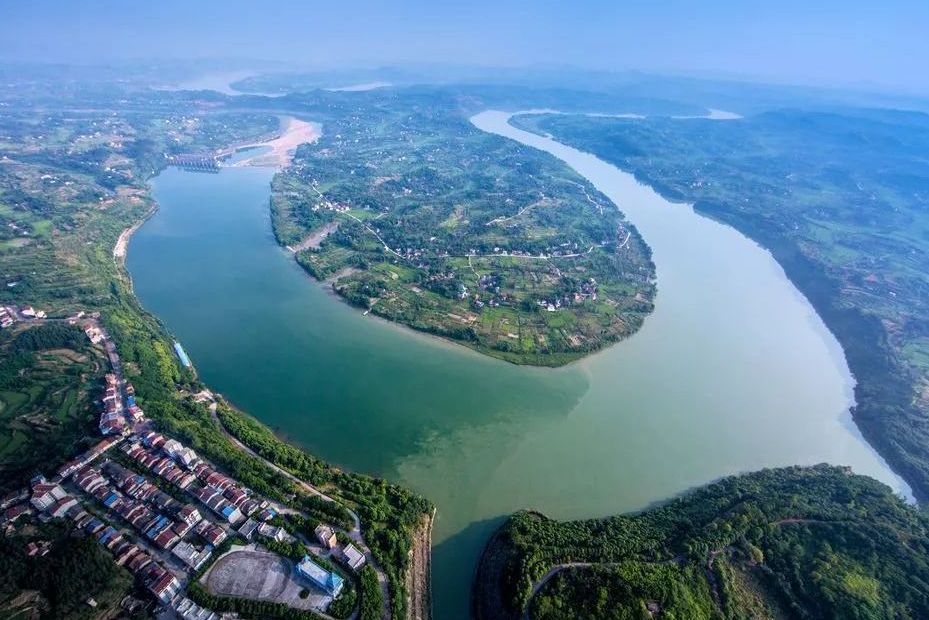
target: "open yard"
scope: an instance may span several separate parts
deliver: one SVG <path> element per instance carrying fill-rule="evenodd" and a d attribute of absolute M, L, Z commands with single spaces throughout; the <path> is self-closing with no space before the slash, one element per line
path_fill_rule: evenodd
<path fill-rule="evenodd" d="M 323 610 L 327 608 L 332 598 L 296 574 L 293 563 L 288 559 L 273 553 L 258 550 L 252 546 L 244 548 L 237 547 L 219 559 L 203 577 L 202 581 L 212 595 L 242 597 L 277 602 L 296 608 Z M 300 594 L 305 588 L 309 594 L 303 599 Z"/>

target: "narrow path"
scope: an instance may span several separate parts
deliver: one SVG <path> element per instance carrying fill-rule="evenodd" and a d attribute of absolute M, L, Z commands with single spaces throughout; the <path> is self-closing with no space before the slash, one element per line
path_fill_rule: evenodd
<path fill-rule="evenodd" d="M 335 499 L 327 495 L 312 485 L 262 457 L 240 441 L 225 428 L 216 412 L 216 407 L 215 403 L 210 406 L 211 416 L 224 436 L 228 438 L 238 449 L 261 461 L 273 470 L 287 478 L 309 494 L 317 496 L 327 501 L 338 503 Z M 354 523 L 352 529 L 347 533 L 359 549 L 364 553 L 366 560 L 375 570 L 382 593 L 382 617 L 386 620 L 390 619 L 390 592 L 386 574 L 377 562 L 370 550 L 364 542 L 361 529 L 361 521 L 357 514 L 348 507 L 343 505 L 349 513 Z"/>
<path fill-rule="evenodd" d="M 555 564 L 535 583 L 534 583 L 526 604 L 526 608 L 523 613 L 523 620 L 530 620 L 529 611 L 530 605 L 532 600 L 547 582 L 551 580 L 554 576 L 563 570 L 577 568 L 588 568 L 596 566 L 615 566 L 619 563 L 600 563 L 578 562 Z"/>
<path fill-rule="evenodd" d="M 349 217 L 361 225 L 380 242 L 385 250 L 390 253 L 395 255 L 403 260 L 408 261 L 408 259 L 391 248 L 389 246 L 377 232 L 361 219 L 347 212 L 336 212 L 337 214 Z M 323 193 L 315 186 L 311 186 L 318 196 L 320 198 L 328 203 Z"/>
<path fill-rule="evenodd" d="M 297 244 L 293 246 L 285 246 L 288 250 L 295 254 L 301 251 L 313 248 L 318 248 L 322 242 L 331 234 L 335 232 L 339 226 L 339 222 L 328 222 L 320 229 L 313 232 L 308 235 L 301 241 Z"/>
<path fill-rule="evenodd" d="M 563 570 L 577 568 L 610 567 L 620 566 L 622 562 L 567 562 L 553 565 L 538 581 L 534 583 L 526 605 L 523 615 L 524 620 L 529 620 L 529 604 L 546 583 L 552 579 L 557 574 Z M 680 554 L 661 563 L 664 564 L 680 564 L 684 562 L 685 556 Z"/>

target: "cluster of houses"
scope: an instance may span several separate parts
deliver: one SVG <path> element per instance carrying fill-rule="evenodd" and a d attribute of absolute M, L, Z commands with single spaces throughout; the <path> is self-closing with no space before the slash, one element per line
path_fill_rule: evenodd
<path fill-rule="evenodd" d="M 15 522 L 22 516 L 33 512 L 29 502 L 30 494 L 28 487 L 7 493 L 0 501 L 0 508 L 3 512 L 0 515 L 0 520 L 7 528 L 12 527 Z"/>
<path fill-rule="evenodd" d="M 124 380 L 119 370 L 119 359 L 115 345 L 97 322 L 98 315 L 94 313 L 83 324 L 84 333 L 93 345 L 103 345 L 113 370 L 105 375 L 101 405 L 101 412 L 98 426 L 101 433 L 106 436 L 126 436 L 136 424 L 145 420 L 144 412 L 135 399 L 135 392 L 132 384 Z M 85 315 L 83 311 L 68 319 L 69 324 L 77 324 Z"/>
<path fill-rule="evenodd" d="M 183 595 L 182 580 L 186 573 L 200 570 L 212 556 L 215 548 L 231 536 L 239 535 L 247 541 L 257 537 L 293 544 L 298 539 L 273 521 L 278 514 L 268 501 L 214 468 L 183 443 L 147 429 L 144 414 L 135 401 L 133 385 L 123 380 L 115 347 L 95 320 L 88 320 L 82 327 L 93 344 L 104 344 L 114 372 L 106 374 L 99 427 L 104 439 L 60 467 L 51 481 L 38 474 L 27 487 L 0 498 L 0 524 L 12 529 L 20 516 L 36 513 L 39 519 L 68 518 L 107 549 L 119 566 L 125 566 L 158 600 L 173 609 L 176 617 L 186 620 L 219 620 L 218 615 L 193 603 Z M 331 527 L 320 524 L 314 533 L 320 544 L 357 572 L 365 563 L 365 555 L 350 543 L 339 549 L 337 537 Z M 307 555 L 296 571 L 335 598 L 345 586 L 340 576 L 317 565 Z M 145 471 L 197 499 L 188 503 L 161 489 L 158 481 L 136 471 Z M 0 307 L 0 317 L 39 316 L 32 308 L 10 309 Z M 98 516 L 84 509 L 79 497 L 90 498 L 106 510 Z M 107 521 L 127 523 L 141 535 L 135 540 Z M 116 445 L 124 456 L 94 464 Z M 29 546 L 29 553 L 47 554 L 49 546 L 39 541 Z M 140 466 L 130 469 L 120 464 L 129 461 Z M 68 320 L 74 325 L 82 318 L 83 313 Z"/>
<path fill-rule="evenodd" d="M 176 616 L 186 620 L 219 620 L 216 614 L 195 604 L 184 596 L 182 584 L 183 572 L 169 569 L 174 559 L 192 571 L 202 568 L 212 555 L 215 547 L 237 532 L 246 541 L 258 536 L 284 542 L 295 542 L 296 538 L 271 522 L 278 514 L 266 500 L 257 501 L 251 491 L 214 469 L 181 443 L 154 432 L 147 432 L 140 436 L 108 437 L 59 468 L 57 477 L 50 481 L 42 476 L 34 478 L 29 488 L 12 493 L 0 499 L 4 522 L 11 523 L 23 514 L 35 511 L 41 519 L 68 518 L 110 552 L 116 563 L 127 568 L 154 597 L 174 610 Z M 118 444 L 125 456 L 198 499 L 220 518 L 215 523 L 193 504 L 186 503 L 167 493 L 145 475 L 136 472 L 111 459 L 95 465 L 96 459 Z M 350 542 L 341 547 L 332 527 L 320 523 L 313 532 L 320 545 L 356 572 L 364 566 L 365 555 Z M 343 578 L 306 557 L 296 566 L 296 573 L 333 597 L 339 596 L 345 586 Z M 95 500 L 113 517 L 112 522 L 124 521 L 141 535 L 135 540 L 100 516 L 85 510 L 78 498 L 82 494 Z M 40 541 L 33 545 L 35 554 L 48 552 Z M 71 494 L 63 484 L 79 493 Z"/>
<path fill-rule="evenodd" d="M 6 328 L 11 326 L 15 322 L 16 318 L 15 312 L 10 308 L 4 306 L 0 306 L 0 328 Z"/>
<path fill-rule="evenodd" d="M 136 441 L 132 438 L 121 448 L 126 455 L 156 475 L 195 496 L 207 507 L 229 524 L 236 525 L 266 506 L 268 502 L 255 499 L 252 492 L 228 476 L 217 471 L 200 459 L 194 451 L 175 440 L 166 438 L 161 434 L 149 431 Z"/>
<path fill-rule="evenodd" d="M 578 290 L 571 294 L 567 294 L 562 297 L 556 297 L 552 299 L 542 299 L 537 301 L 537 305 L 541 306 L 549 312 L 555 312 L 563 307 L 567 307 L 574 303 L 578 303 L 589 300 L 595 302 L 598 298 L 598 284 L 594 278 L 589 278 L 588 280 L 581 283 Z"/>
<path fill-rule="evenodd" d="M 30 236 L 30 232 L 26 227 L 21 226 L 14 222 L 9 222 L 7 225 L 10 230 L 15 234 L 21 236 L 26 237 Z M 49 175 L 42 175 L 42 179 L 43 178 Z"/>
<path fill-rule="evenodd" d="M 124 413 L 123 397 L 120 388 L 117 376 L 113 373 L 108 373 L 105 377 L 104 393 L 102 399 L 102 409 L 99 422 L 99 429 L 102 435 L 121 435 L 127 432 L 129 428 L 129 421 Z"/>
<path fill-rule="evenodd" d="M 38 319 L 46 319 L 47 315 L 44 311 L 38 310 L 28 305 L 17 308 L 17 306 L 0 306 L 0 328 L 7 328 L 13 325 L 17 320 Z M 17 282 L 7 284 L 8 287 L 16 286 Z"/>
<path fill-rule="evenodd" d="M 137 577 L 154 596 L 163 603 L 170 603 L 179 592 L 181 585 L 175 575 L 165 568 L 140 546 L 126 538 L 121 531 L 85 510 L 74 496 L 69 494 L 59 483 L 46 480 L 43 476 L 36 476 L 31 483 L 31 505 L 46 518 L 70 518 L 76 526 L 91 535 L 112 554 L 117 564 L 124 566 Z"/>
<path fill-rule="evenodd" d="M 345 203 L 333 202 L 325 199 L 313 205 L 311 209 L 313 212 L 317 212 L 322 209 L 339 213 L 345 213 L 351 210 L 351 206 Z"/>
<path fill-rule="evenodd" d="M 257 536 L 283 543 L 292 543 L 297 540 L 282 527 L 273 525 L 267 522 L 275 515 L 273 509 L 268 508 L 255 517 L 249 517 L 237 530 L 239 534 L 245 539 L 251 541 Z"/>
<path fill-rule="evenodd" d="M 315 529 L 314 533 L 317 539 L 322 546 L 327 549 L 334 552 L 336 556 L 354 571 L 357 572 L 365 565 L 365 555 L 356 547 L 351 543 L 347 543 L 340 551 L 338 548 L 338 540 L 335 533 L 332 528 L 324 524 L 319 524 Z"/>
<path fill-rule="evenodd" d="M 94 324 L 88 323 L 84 328 L 85 334 L 92 344 L 100 344 L 106 340 L 106 335 L 101 328 Z"/>
<path fill-rule="evenodd" d="M 201 524 L 202 518 L 195 507 L 182 504 L 160 490 L 143 476 L 130 471 L 113 462 L 108 462 L 100 469 L 89 467 L 77 473 L 74 478 L 75 484 L 141 533 L 159 549 L 170 552 L 195 571 L 211 556 L 212 544 L 197 548 L 187 543 L 181 544 L 183 538 L 192 531 L 206 531 L 208 524 Z M 218 528 L 222 535 L 220 541 L 225 538 L 225 532 Z"/>
<path fill-rule="evenodd" d="M 59 479 L 65 479 L 85 467 L 119 442 L 119 438 L 113 437 L 106 437 L 88 450 L 67 462 L 58 469 L 56 473 Z"/>
<path fill-rule="evenodd" d="M 36 511 L 41 519 L 67 518 L 110 552 L 115 562 L 129 570 L 156 599 L 174 610 L 176 617 L 186 620 L 219 620 L 217 613 L 197 605 L 183 595 L 181 581 L 150 549 L 131 539 L 121 530 L 86 510 L 78 499 L 62 486 L 63 479 L 72 476 L 75 485 L 100 501 L 106 507 L 136 527 L 153 545 L 167 552 L 165 545 L 169 546 L 171 554 L 193 570 L 203 565 L 212 551 L 211 544 L 199 548 L 189 541 L 181 540 L 171 543 L 172 538 L 191 532 L 207 532 L 206 526 L 213 527 L 219 536 L 213 540 L 220 541 L 227 535 L 224 530 L 202 518 L 195 507 L 186 505 L 176 508 L 180 503 L 161 492 L 132 472 L 112 462 L 108 462 L 99 468 L 86 465 L 51 481 L 40 475 L 32 480 L 29 488 L 13 492 L 0 500 L 4 523 L 12 524 L 19 516 Z M 27 554 L 43 555 L 49 551 L 48 542 L 38 541 L 27 546 Z M 143 500 L 172 511 L 170 519 L 134 500 Z M 104 452 L 106 448 L 99 444 L 70 464 Z M 125 494 L 117 491 L 117 485 Z"/>

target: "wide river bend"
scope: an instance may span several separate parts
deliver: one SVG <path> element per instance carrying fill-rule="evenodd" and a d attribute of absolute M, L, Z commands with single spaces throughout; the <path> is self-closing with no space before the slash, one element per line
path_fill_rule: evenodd
<path fill-rule="evenodd" d="M 510 126 L 508 113 L 488 111 L 471 118 L 478 128 L 549 152 L 586 177 L 620 207 L 653 249 L 659 286 L 655 312 L 635 336 L 585 360 L 557 370 L 513 366 L 360 314 L 309 279 L 271 234 L 268 203 L 271 168 L 230 168 L 214 175 L 168 169 L 153 181 L 160 209 L 134 236 L 126 262 L 139 297 L 182 341 L 206 384 L 305 449 L 346 468 L 383 476 L 417 490 L 437 503 L 433 573 L 435 617 L 444 620 L 467 617 L 470 580 L 481 545 L 501 516 L 520 508 L 536 508 L 556 518 L 594 517 L 641 508 L 724 475 L 786 464 L 828 462 L 847 465 L 909 492 L 857 433 L 848 413 L 854 384 L 839 344 L 768 252 L 733 229 L 695 214 L 690 206 L 668 202 L 629 175 L 591 155 Z"/>

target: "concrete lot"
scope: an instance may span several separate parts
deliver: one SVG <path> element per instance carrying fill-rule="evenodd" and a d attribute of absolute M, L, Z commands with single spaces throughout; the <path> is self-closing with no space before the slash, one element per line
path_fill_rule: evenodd
<path fill-rule="evenodd" d="M 263 550 L 259 550 L 254 545 L 247 547 L 236 547 L 221 557 L 200 580 L 213 595 L 240 597 L 277 602 L 296 608 L 324 611 L 333 599 L 321 590 L 296 574 L 293 563 L 289 559 Z M 299 594 L 305 588 L 310 594 L 305 598 L 300 598 Z"/>

